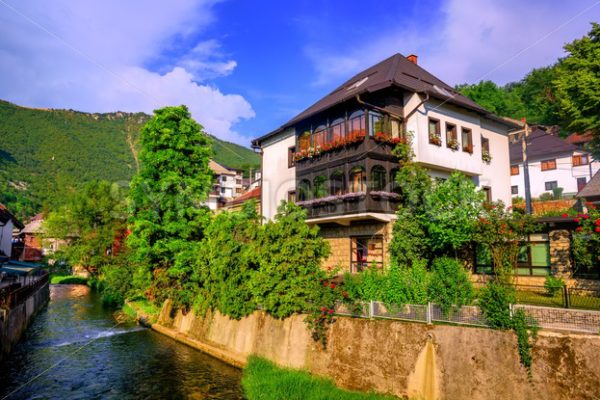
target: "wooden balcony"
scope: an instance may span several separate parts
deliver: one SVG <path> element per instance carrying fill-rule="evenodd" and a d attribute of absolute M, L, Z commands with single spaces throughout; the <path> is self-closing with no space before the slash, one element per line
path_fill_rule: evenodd
<path fill-rule="evenodd" d="M 307 210 L 307 218 L 310 219 L 356 214 L 375 213 L 394 214 L 397 208 L 399 200 L 397 197 L 390 198 L 390 196 L 385 194 L 382 197 L 381 193 L 389 193 L 387 192 L 377 192 L 376 191 L 359 194 L 353 193 L 349 195 L 333 196 L 329 196 L 323 199 L 316 199 L 297 203 Z M 348 196 L 353 196 L 350 198 L 343 198 Z"/>
<path fill-rule="evenodd" d="M 354 160 L 369 158 L 388 160 L 393 160 L 394 158 L 392 151 L 396 144 L 376 140 L 372 137 L 366 136 L 362 141 L 345 145 L 345 146 L 326 151 L 304 158 L 295 161 L 297 175 L 304 175 L 309 171 L 315 169 L 324 169 Z"/>

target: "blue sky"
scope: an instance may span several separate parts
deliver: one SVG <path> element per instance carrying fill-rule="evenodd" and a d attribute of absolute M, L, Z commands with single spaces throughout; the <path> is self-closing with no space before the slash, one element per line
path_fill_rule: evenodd
<path fill-rule="evenodd" d="M 488 79 L 503 83 L 520 79 L 532 68 L 550 64 L 563 55 L 562 44 L 588 33 L 591 21 L 600 21 L 600 1 L 516 0 L 357 1 L 353 0 L 274 1 L 260 0 L 175 0 L 170 2 L 154 0 L 55 0 L 44 7 L 34 0 L 0 0 L 0 97 L 24 106 L 47 108 L 70 108 L 85 111 L 145 111 L 171 104 L 187 104 L 195 118 L 211 133 L 221 138 L 243 144 L 277 127 L 357 72 L 397 52 L 419 55 L 419 64 L 451 85 Z"/>

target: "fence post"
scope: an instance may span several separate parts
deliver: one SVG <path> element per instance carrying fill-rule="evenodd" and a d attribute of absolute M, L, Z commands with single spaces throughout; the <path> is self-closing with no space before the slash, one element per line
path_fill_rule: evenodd
<path fill-rule="evenodd" d="M 569 290 L 566 284 L 563 287 L 564 304 L 565 308 L 570 308 Z"/>
<path fill-rule="evenodd" d="M 511 318 L 514 316 L 514 304 L 509 304 L 509 314 Z"/>
<path fill-rule="evenodd" d="M 432 323 L 432 303 L 430 302 L 428 302 L 427 310 L 426 315 L 427 324 L 431 325 Z"/>
<path fill-rule="evenodd" d="M 373 300 L 371 300 L 369 304 L 369 318 L 373 318 L 375 313 L 375 305 Z"/>

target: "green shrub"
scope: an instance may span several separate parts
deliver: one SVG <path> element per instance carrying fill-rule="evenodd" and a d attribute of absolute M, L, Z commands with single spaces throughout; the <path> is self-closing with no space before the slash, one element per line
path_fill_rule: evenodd
<path fill-rule="evenodd" d="M 479 304 L 486 319 L 491 327 L 499 329 L 507 329 L 511 328 L 511 324 L 510 305 L 515 303 L 516 299 L 515 289 L 511 286 L 505 285 L 495 281 L 490 281 L 486 286 L 481 289 L 480 294 L 480 302 Z"/>
<path fill-rule="evenodd" d="M 432 273 L 428 291 L 430 300 L 440 305 L 444 313 L 448 314 L 453 306 L 460 307 L 471 303 L 474 297 L 474 290 L 468 273 L 460 261 L 447 257 L 442 257 L 434 260 L 432 267 Z"/>
<path fill-rule="evenodd" d="M 561 187 L 557 187 L 553 189 L 553 199 L 558 200 L 562 198 L 563 188 Z"/>
<path fill-rule="evenodd" d="M 549 192 L 544 192 L 539 196 L 539 200 L 542 201 L 549 201 L 554 200 L 554 194 Z"/>
<path fill-rule="evenodd" d="M 544 287 L 548 296 L 553 297 L 559 293 L 565 285 L 565 283 L 563 279 L 559 277 L 559 278 L 551 276 L 547 276 L 544 283 Z"/>

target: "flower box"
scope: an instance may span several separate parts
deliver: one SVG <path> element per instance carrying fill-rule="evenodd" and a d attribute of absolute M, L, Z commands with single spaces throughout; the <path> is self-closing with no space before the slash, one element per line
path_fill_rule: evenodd
<path fill-rule="evenodd" d="M 375 198 L 386 199 L 392 201 L 399 201 L 401 197 L 398 193 L 385 191 L 371 191 L 370 193 L 371 197 Z"/>
<path fill-rule="evenodd" d="M 441 146 L 442 140 L 441 142 L 441 137 L 438 135 L 431 135 L 430 134 L 429 139 L 430 144 L 435 144 L 433 145 Z"/>
<path fill-rule="evenodd" d="M 459 144 L 457 140 L 455 139 L 450 139 L 447 143 L 447 147 L 455 151 L 459 149 Z"/>
<path fill-rule="evenodd" d="M 489 164 L 492 160 L 492 157 L 489 151 L 484 150 L 483 152 L 482 150 L 482 160 L 487 163 Z"/>

